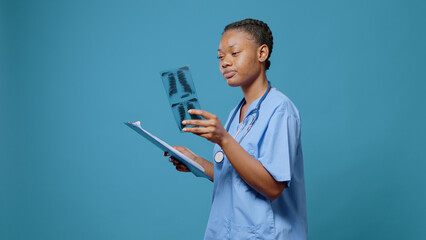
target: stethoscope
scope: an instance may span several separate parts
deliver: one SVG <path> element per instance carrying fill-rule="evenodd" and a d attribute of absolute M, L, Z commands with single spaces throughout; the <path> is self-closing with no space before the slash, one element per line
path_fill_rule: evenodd
<path fill-rule="evenodd" d="M 249 116 L 254 114 L 254 116 L 249 126 L 242 137 L 241 138 L 238 142 L 240 144 L 244 138 L 250 130 L 257 119 L 259 115 L 259 112 L 261 104 L 266 97 L 269 92 L 271 88 L 271 84 L 268 80 L 268 88 L 254 109 L 250 111 L 244 119 L 242 123 L 234 137 L 235 140 L 238 135 L 238 134 L 242 128 L 245 124 L 244 123 Z M 226 127 L 226 131 L 229 132 L 230 125 L 233 121 L 237 113 L 242 106 L 245 102 L 245 101 L 244 97 L 242 100 L 234 111 Z M 225 157 L 223 150 L 221 149 L 215 153 L 214 160 L 217 163 L 221 163 L 224 159 L 224 155 Z"/>

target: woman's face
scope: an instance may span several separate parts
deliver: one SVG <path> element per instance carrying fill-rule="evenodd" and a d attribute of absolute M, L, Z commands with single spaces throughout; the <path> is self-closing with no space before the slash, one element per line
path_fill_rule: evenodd
<path fill-rule="evenodd" d="M 233 86 L 244 86 L 249 85 L 260 76 L 263 62 L 259 62 L 259 54 L 258 50 L 259 46 L 250 34 L 244 31 L 232 30 L 227 30 L 222 36 L 218 50 L 218 54 L 220 70 L 223 76 L 227 81 L 228 85 Z"/>

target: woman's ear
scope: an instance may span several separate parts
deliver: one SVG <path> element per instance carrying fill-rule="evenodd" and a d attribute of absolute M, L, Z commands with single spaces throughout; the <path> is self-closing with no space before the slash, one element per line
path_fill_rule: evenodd
<path fill-rule="evenodd" d="M 267 45 L 266 44 L 262 44 L 262 45 L 258 47 L 258 58 L 259 62 L 264 62 L 268 59 L 269 53 L 269 49 Z"/>

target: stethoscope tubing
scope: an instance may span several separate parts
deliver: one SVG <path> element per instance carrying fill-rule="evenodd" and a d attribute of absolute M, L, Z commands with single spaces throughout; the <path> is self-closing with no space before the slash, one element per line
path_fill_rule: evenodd
<path fill-rule="evenodd" d="M 257 120 L 259 114 L 260 108 L 261 105 L 264 100 L 268 94 L 271 88 L 271 84 L 268 80 L 268 88 L 267 90 L 259 101 L 255 108 L 247 114 L 247 116 L 243 120 L 242 125 L 250 115 L 255 114 L 250 124 L 244 134 L 240 139 L 238 142 L 240 144 L 244 138 L 248 133 L 254 124 Z M 239 110 L 245 102 L 245 101 L 244 97 L 242 100 L 234 111 L 226 127 L 226 131 L 229 132 L 230 126 Z M 224 153 L 222 149 L 215 153 L 214 160 L 218 163 L 222 162 L 224 158 Z M 238 136 L 239 130 L 234 138 L 235 140 L 237 136 Z"/>

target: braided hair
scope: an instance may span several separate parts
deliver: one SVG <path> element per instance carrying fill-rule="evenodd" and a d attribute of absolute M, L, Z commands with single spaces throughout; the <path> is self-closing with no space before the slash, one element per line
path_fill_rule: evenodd
<path fill-rule="evenodd" d="M 259 20 L 247 18 L 243 20 L 232 23 L 226 26 L 223 31 L 222 35 L 229 30 L 241 30 L 251 34 L 256 42 L 261 45 L 266 44 L 269 50 L 269 54 L 265 63 L 265 69 L 268 70 L 271 64 L 269 58 L 272 52 L 273 44 L 273 38 L 272 33 L 270 29 L 267 24 Z"/>

